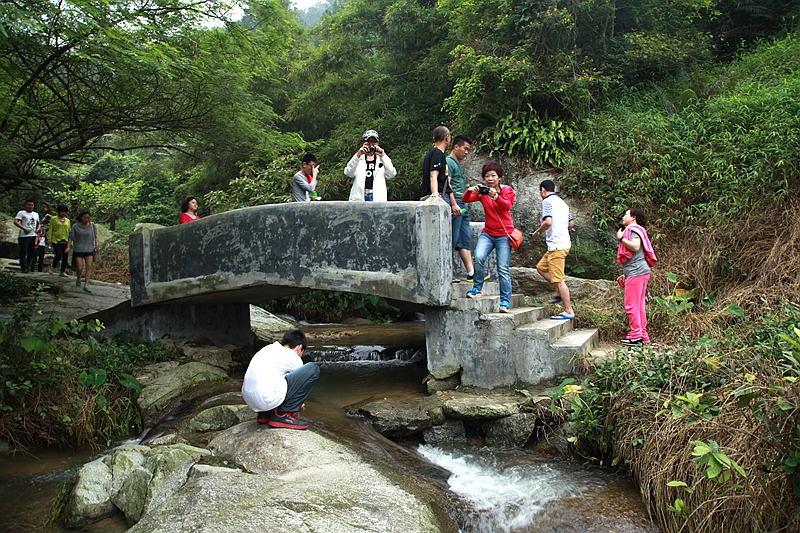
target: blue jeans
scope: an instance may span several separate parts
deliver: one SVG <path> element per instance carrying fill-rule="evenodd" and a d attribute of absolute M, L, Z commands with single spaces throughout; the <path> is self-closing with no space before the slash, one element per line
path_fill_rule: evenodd
<path fill-rule="evenodd" d="M 287 382 L 287 392 L 284 401 L 276 410 L 279 414 L 290 412 L 298 412 L 310 393 L 320 373 L 319 367 L 315 362 L 310 362 L 284 376 Z"/>
<path fill-rule="evenodd" d="M 469 211 L 464 211 L 461 216 L 452 216 L 452 242 L 454 250 L 460 250 L 462 249 L 471 250 L 471 240 L 470 221 Z M 449 196 L 445 196 L 445 201 L 449 206 L 451 205 Z M 457 204 L 463 211 L 465 208 L 465 204 L 457 202 Z"/>
<path fill-rule="evenodd" d="M 365 202 L 373 202 L 373 197 L 374 193 L 365 193 Z"/>
<path fill-rule="evenodd" d="M 509 264 L 511 249 L 507 236 L 494 237 L 482 232 L 478 239 L 474 254 L 475 264 L 474 283 L 473 288 L 479 292 L 482 290 L 485 274 L 485 262 L 490 252 L 494 249 L 496 253 L 500 292 L 500 302 L 505 303 L 510 305 L 512 291 L 512 287 Z"/>

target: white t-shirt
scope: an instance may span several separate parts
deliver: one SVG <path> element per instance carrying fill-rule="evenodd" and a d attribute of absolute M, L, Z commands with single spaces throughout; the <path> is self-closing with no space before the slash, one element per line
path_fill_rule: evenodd
<path fill-rule="evenodd" d="M 35 229 L 39 221 L 39 216 L 37 212 L 33 211 L 29 212 L 25 210 L 20 210 L 15 217 L 15 219 L 20 221 L 20 224 L 24 227 L 33 230 L 29 233 L 27 233 L 21 229 L 19 231 L 19 237 L 36 237 Z"/>
<path fill-rule="evenodd" d="M 248 406 L 254 411 L 269 411 L 279 406 L 284 401 L 287 390 L 287 383 L 284 376 L 302 366 L 302 360 L 295 351 L 283 346 L 278 342 L 274 342 L 258 351 L 251 360 L 245 375 L 242 390 L 242 396 Z"/>
<path fill-rule="evenodd" d="M 571 242 L 569 232 L 569 223 L 573 218 L 568 206 L 554 191 L 543 200 L 542 220 L 551 217 L 551 224 L 546 233 L 546 238 L 548 251 L 571 249 Z"/>

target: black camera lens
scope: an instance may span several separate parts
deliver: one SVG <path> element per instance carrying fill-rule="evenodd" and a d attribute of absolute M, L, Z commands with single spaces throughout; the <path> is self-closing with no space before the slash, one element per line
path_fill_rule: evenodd
<path fill-rule="evenodd" d="M 373 146 L 371 145 L 367 147 L 368 152 L 376 152 L 376 146 Z"/>
<path fill-rule="evenodd" d="M 488 195 L 490 191 L 489 187 L 485 185 L 478 185 L 478 191 L 479 193 L 484 195 Z"/>

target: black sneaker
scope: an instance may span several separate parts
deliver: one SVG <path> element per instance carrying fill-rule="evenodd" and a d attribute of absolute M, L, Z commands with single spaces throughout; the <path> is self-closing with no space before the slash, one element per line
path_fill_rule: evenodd
<path fill-rule="evenodd" d="M 639 347 L 643 345 L 643 341 L 640 337 L 639 339 L 621 339 L 620 344 L 624 346 L 635 347 Z"/>
<path fill-rule="evenodd" d="M 271 415 L 273 411 L 260 411 L 257 415 L 257 423 L 262 424 L 268 424 Z"/>
<path fill-rule="evenodd" d="M 308 424 L 302 421 L 297 418 L 297 413 L 294 412 L 279 414 L 275 411 L 270 414 L 268 425 L 272 427 L 281 428 L 304 430 L 308 428 Z"/>

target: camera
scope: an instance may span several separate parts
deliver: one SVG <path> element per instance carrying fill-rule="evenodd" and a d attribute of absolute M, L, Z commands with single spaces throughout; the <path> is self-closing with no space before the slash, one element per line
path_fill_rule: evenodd
<path fill-rule="evenodd" d="M 366 147 L 366 151 L 370 153 L 376 152 L 377 148 L 375 145 L 370 145 Z"/>
<path fill-rule="evenodd" d="M 478 192 L 483 195 L 487 195 L 491 192 L 489 187 L 485 185 L 479 184 L 478 187 Z"/>

